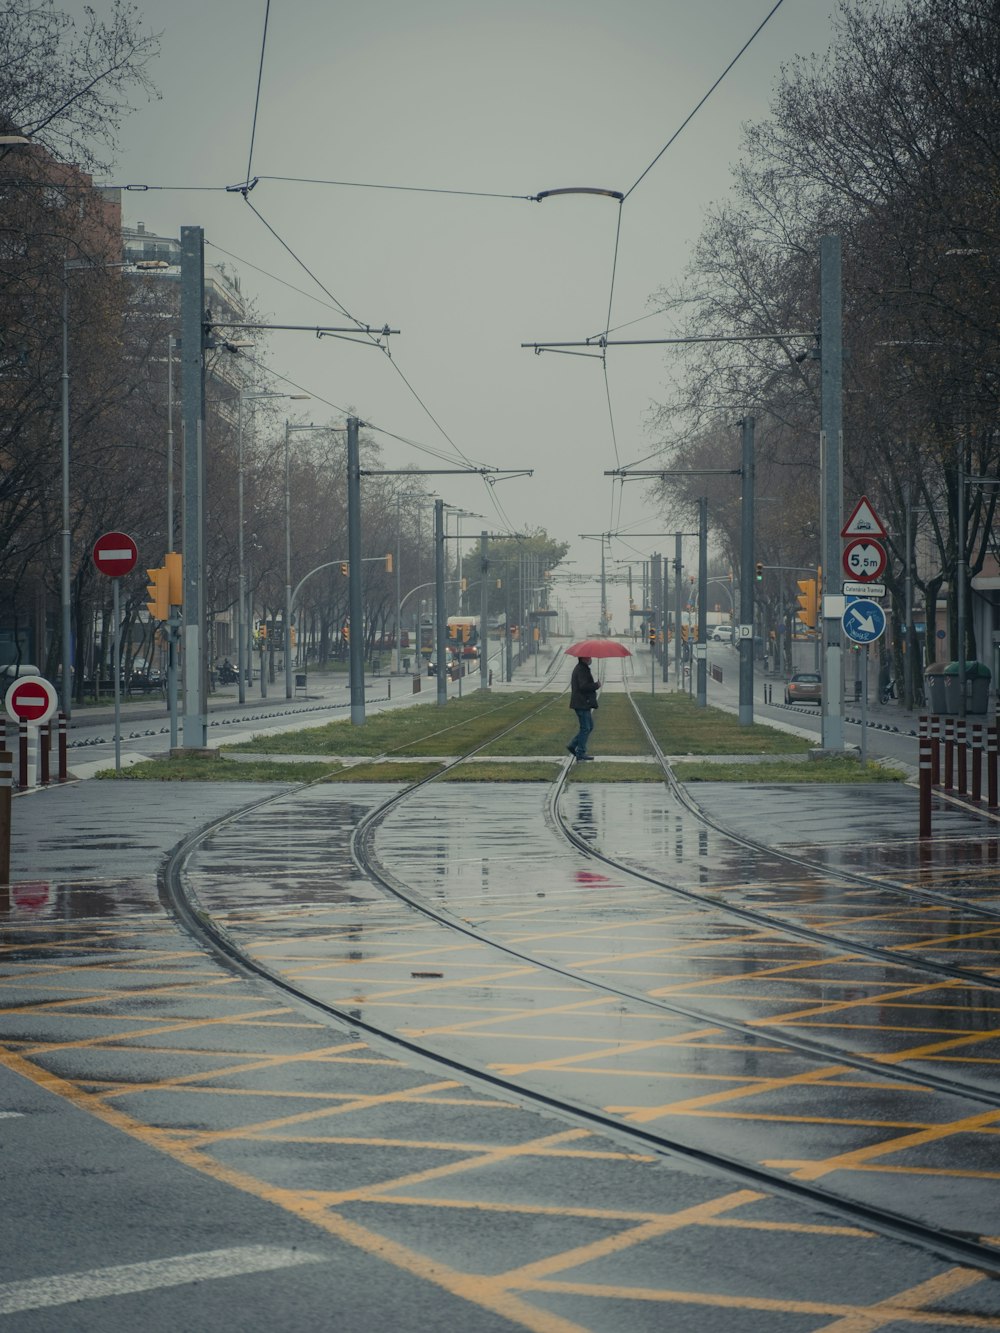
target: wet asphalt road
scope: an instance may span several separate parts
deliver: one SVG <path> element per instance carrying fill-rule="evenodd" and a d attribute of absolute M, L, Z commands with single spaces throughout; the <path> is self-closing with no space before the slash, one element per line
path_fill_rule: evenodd
<path fill-rule="evenodd" d="M 870 1313 L 881 1301 L 896 1327 L 945 1328 L 962 1311 L 1000 1329 L 1000 1296 L 977 1275 L 691 1168 L 657 1165 L 588 1132 L 445 1078 L 290 1003 L 211 960 L 164 916 L 156 876 L 166 851 L 195 829 L 283 788 L 81 784 L 16 799 L 15 887 L 4 917 L 0 1132 L 5 1192 L 26 1220 L 9 1244 L 0 1295 L 0 1328 L 271 1328 L 537 1330 L 805 1329 L 890 1326 Z M 829 1072 L 836 1096 L 817 1111 L 815 1063 L 605 998 L 451 938 L 370 888 L 345 851 L 351 828 L 382 791 L 366 785 L 285 798 L 217 831 L 190 863 L 190 886 L 246 948 L 364 1016 L 384 1019 L 489 1064 L 630 1116 L 647 1115 L 781 1159 L 790 1171 L 861 1153 L 856 1165 L 829 1166 L 863 1185 L 881 1180 L 862 1164 L 888 1134 L 900 1140 L 893 1186 L 918 1207 L 927 1184 L 971 1225 L 995 1203 L 989 1124 L 944 1133 L 964 1109 Z M 928 1002 L 963 1048 L 963 1071 L 990 1077 L 993 1004 L 957 1016 L 934 989 L 788 945 L 625 883 L 552 837 L 537 789 L 433 788 L 379 833 L 378 855 L 434 902 L 498 936 L 634 991 L 699 1000 L 763 1023 L 807 1011 L 824 1026 L 850 998 L 854 1040 L 863 1044 L 871 1000 L 897 1049 L 919 1032 Z M 667 812 L 648 791 L 574 787 L 570 817 L 579 832 L 721 895 L 828 918 L 845 895 L 775 875 L 759 856 L 740 855 Z M 732 805 L 732 789 L 700 793 L 727 820 L 807 843 L 830 861 L 911 866 L 912 792 L 876 812 L 831 802 L 804 815 L 774 791 Z M 916 917 L 851 894 L 847 922 L 914 936 Z M 986 859 L 961 871 L 944 855 L 929 872 L 961 891 L 994 892 Z"/>

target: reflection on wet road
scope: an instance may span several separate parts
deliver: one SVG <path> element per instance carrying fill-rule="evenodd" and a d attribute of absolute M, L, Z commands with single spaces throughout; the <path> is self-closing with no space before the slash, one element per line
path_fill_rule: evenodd
<path fill-rule="evenodd" d="M 743 849 L 700 824 L 659 786 L 571 787 L 564 797 L 574 828 L 608 853 L 709 897 L 697 904 L 615 871 L 573 849 L 546 818 L 544 786 L 505 787 L 430 784 L 391 812 L 376 834 L 376 854 L 389 873 L 423 900 L 526 956 L 519 959 L 428 919 L 361 880 L 345 850 L 353 825 L 384 794 L 370 787 L 313 789 L 220 831 L 199 852 L 188 873 L 199 898 L 241 946 L 331 1006 L 549 1095 L 592 1106 L 699 1146 L 757 1161 L 807 1180 L 832 1175 L 834 1188 L 856 1197 L 883 1197 L 890 1178 L 911 1212 L 945 1226 L 989 1232 L 991 1187 L 942 1203 L 936 1175 L 968 1166 L 969 1135 L 983 1158 L 1000 1115 L 989 1103 L 896 1082 L 891 1065 L 947 1075 L 1000 1097 L 1000 989 L 926 975 L 905 959 L 909 951 L 981 971 L 994 964 L 1000 924 L 881 890 L 795 870 L 765 854 Z M 879 847 L 834 829 L 824 853 L 858 868 L 900 874 L 913 862 L 908 830 L 893 840 L 889 805 L 879 812 Z M 732 902 L 903 953 L 897 964 L 784 935 L 778 927 L 729 918 L 715 906 Z M 742 793 L 743 817 L 752 827 L 778 833 L 774 793 Z M 828 1061 L 777 1044 L 779 1031 L 827 1044 Z M 838 1063 L 843 1050 L 886 1064 L 885 1077 Z M 712 1021 L 733 1017 L 760 1029 L 760 1035 L 732 1032 Z M 704 1018 L 654 1008 L 644 998 L 679 1004 Z M 936 883 L 932 867 L 924 867 L 921 882 Z M 619 991 L 596 990 L 585 977 Z"/>

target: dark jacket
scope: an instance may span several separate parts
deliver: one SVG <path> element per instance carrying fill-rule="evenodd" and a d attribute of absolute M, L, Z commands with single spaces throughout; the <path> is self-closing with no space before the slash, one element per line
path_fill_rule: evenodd
<path fill-rule="evenodd" d="M 579 659 L 571 677 L 571 692 L 569 708 L 574 709 L 594 709 L 598 707 L 597 694 L 598 686 L 594 680 L 589 666 Z"/>

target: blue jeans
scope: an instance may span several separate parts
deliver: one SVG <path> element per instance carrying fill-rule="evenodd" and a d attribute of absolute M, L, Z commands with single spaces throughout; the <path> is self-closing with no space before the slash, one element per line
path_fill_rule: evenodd
<path fill-rule="evenodd" d="M 579 720 L 579 731 L 570 744 L 571 748 L 579 755 L 585 754 L 589 737 L 594 725 L 591 709 L 574 709 Z"/>

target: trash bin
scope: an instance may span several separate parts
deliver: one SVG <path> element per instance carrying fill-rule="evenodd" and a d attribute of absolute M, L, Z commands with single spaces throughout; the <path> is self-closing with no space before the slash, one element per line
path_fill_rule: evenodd
<path fill-rule="evenodd" d="M 967 671 L 967 711 L 976 714 L 986 714 L 988 707 L 991 680 L 991 671 L 984 663 L 976 662 L 972 664 L 974 671 Z"/>
<path fill-rule="evenodd" d="M 949 665 L 941 662 L 933 662 L 925 668 L 924 677 L 928 708 L 932 714 L 940 714 L 951 711 L 947 703 L 945 685 L 945 674 Z"/>
<path fill-rule="evenodd" d="M 965 665 L 965 692 L 964 709 L 965 713 L 983 713 L 987 711 L 991 672 L 985 664 L 977 661 L 967 661 Z M 962 701 L 959 685 L 959 662 L 951 662 L 944 669 L 941 676 L 944 681 L 946 713 L 958 713 L 962 711 Z"/>

